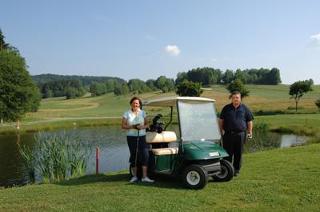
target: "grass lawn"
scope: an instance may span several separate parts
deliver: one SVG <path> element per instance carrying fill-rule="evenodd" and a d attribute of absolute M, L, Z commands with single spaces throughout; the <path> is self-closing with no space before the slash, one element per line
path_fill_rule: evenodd
<path fill-rule="evenodd" d="M 189 190 L 182 187 L 179 181 L 166 178 L 158 179 L 155 184 L 149 185 L 140 183 L 136 184 L 128 184 L 128 174 L 122 173 L 83 177 L 78 179 L 74 179 L 58 184 L 48 184 L 34 185 L 5 189 L 0 189 L 0 211 L 59 211 L 63 210 L 70 211 L 168 211 L 286 211 L 319 211 L 320 205 L 320 162 L 320 143 L 306 146 L 266 151 L 244 155 L 244 166 L 241 174 L 230 182 L 222 183 L 211 182 L 202 190 Z"/>
<path fill-rule="evenodd" d="M 64 98 L 52 98 L 42 100 L 41 105 L 37 113 L 27 113 L 21 122 L 21 131 L 27 131 L 48 130 L 56 128 L 65 128 L 77 126 L 88 126 L 103 125 L 120 124 L 120 118 L 125 110 L 129 108 L 129 101 L 132 95 L 122 96 L 116 96 L 112 94 L 106 94 L 106 95 L 95 97 L 86 96 L 78 99 L 65 100 Z M 279 112 L 286 113 L 290 113 L 290 115 L 270 117 L 262 117 L 256 118 L 271 124 L 273 128 L 283 126 L 296 127 L 294 123 L 303 121 L 303 124 L 307 123 L 307 127 L 314 127 L 313 121 L 307 121 L 313 119 L 317 124 L 319 119 L 319 114 L 314 102 L 316 99 L 320 98 L 320 85 L 314 86 L 313 91 L 305 95 L 301 100 L 299 104 L 301 108 L 298 112 L 304 115 L 294 114 L 294 110 L 290 109 L 294 107 L 294 101 L 290 99 L 288 94 L 289 86 L 285 85 L 278 85 L 274 86 L 268 85 L 248 85 L 250 92 L 250 96 L 243 99 L 243 102 L 249 106 L 254 112 L 269 113 Z M 211 91 L 204 91 L 202 96 L 216 99 L 217 110 L 220 111 L 224 105 L 230 102 L 227 90 L 222 85 L 217 86 L 213 86 Z M 140 95 L 142 99 L 148 99 L 175 95 L 173 92 L 164 94 L 157 92 L 152 93 L 146 93 Z M 15 123 L 6 123 L 0 126 L 0 133 L 11 132 L 15 131 Z M 279 120 L 279 122 L 273 122 L 273 120 Z M 302 133 L 307 132 L 303 128 Z M 308 116 L 302 113 L 309 113 Z M 315 130 L 311 129 L 312 133 Z"/>

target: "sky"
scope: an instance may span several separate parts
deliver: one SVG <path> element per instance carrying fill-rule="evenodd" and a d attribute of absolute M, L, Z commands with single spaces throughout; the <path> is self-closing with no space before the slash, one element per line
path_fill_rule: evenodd
<path fill-rule="evenodd" d="M 22 56 L 26 58 L 30 74 L 34 75 L 46 73 L 69 75 L 113 76 L 127 79 L 139 78 L 143 80 L 154 79 L 162 75 L 175 79 L 178 72 L 184 72 L 199 67 L 209 67 L 218 68 L 223 71 L 227 69 L 266 68 L 276 67 L 280 69 L 282 82 L 287 85 L 298 80 L 313 79 L 316 84 L 320 84 L 320 1 L 316 0 L 180 0 L 126 0 L 27 0 L 0 0 L 0 27 L 8 43 L 18 48 Z"/>

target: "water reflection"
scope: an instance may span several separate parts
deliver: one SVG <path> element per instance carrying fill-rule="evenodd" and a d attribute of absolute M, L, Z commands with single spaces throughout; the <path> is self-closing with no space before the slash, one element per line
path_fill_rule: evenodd
<path fill-rule="evenodd" d="M 252 139 L 247 140 L 245 147 L 245 152 L 253 152 L 271 149 L 278 148 L 283 148 L 295 146 L 304 144 L 307 141 L 308 137 L 304 136 L 300 136 L 292 134 L 282 134 L 270 132 L 262 132 L 256 131 Z"/>

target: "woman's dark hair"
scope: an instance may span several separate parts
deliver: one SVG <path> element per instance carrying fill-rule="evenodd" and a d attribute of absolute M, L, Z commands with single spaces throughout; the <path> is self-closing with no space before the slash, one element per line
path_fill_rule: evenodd
<path fill-rule="evenodd" d="M 138 100 L 139 101 L 140 109 L 142 109 L 142 103 L 141 99 L 135 96 L 133 97 L 132 97 L 129 103 L 131 104 L 129 105 L 131 105 L 133 101 Z"/>

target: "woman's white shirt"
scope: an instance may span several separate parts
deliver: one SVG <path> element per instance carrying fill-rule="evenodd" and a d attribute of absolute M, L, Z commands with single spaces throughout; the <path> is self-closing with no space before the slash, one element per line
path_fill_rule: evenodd
<path fill-rule="evenodd" d="M 138 124 L 142 125 L 146 124 L 144 122 L 146 115 L 145 111 L 141 110 L 138 110 L 136 113 L 134 112 L 130 109 L 123 114 L 123 119 L 124 117 L 127 121 L 127 124 L 131 126 L 131 125 L 135 125 Z M 136 129 L 128 129 L 127 132 L 127 136 L 138 136 L 138 130 Z M 140 131 L 139 129 L 139 136 L 143 136 L 146 135 L 146 131 L 145 129 L 141 129 Z"/>

